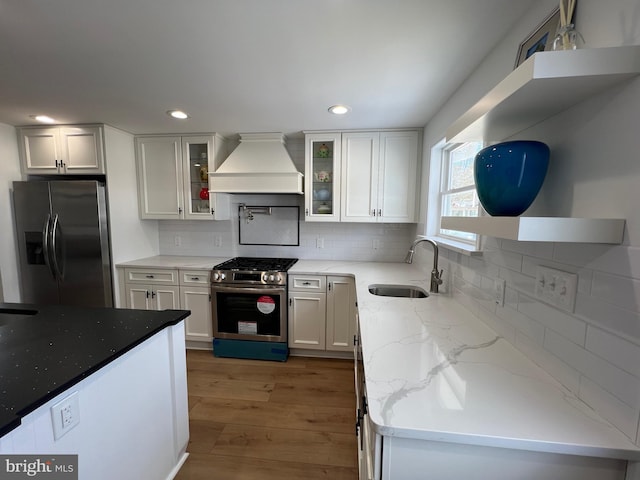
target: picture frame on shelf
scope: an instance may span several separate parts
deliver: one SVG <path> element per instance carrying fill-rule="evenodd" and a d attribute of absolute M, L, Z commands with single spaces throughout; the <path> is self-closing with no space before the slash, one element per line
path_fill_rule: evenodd
<path fill-rule="evenodd" d="M 560 23 L 560 8 L 558 7 L 553 10 L 531 34 L 520 43 L 514 68 L 516 68 L 535 53 L 542 51 L 548 51 L 552 49 L 553 42 Z"/>

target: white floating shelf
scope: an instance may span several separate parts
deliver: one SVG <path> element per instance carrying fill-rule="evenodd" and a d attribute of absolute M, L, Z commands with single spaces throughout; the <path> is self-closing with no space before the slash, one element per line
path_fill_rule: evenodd
<path fill-rule="evenodd" d="M 625 46 L 605 48 L 542 52 L 537 53 L 525 61 L 448 128 L 446 136 L 448 142 L 482 141 L 501 141 L 538 123 L 607 88 L 640 74 L 640 46 Z"/>
<path fill-rule="evenodd" d="M 521 241 L 592 243 L 615 244 L 622 243 L 625 223 L 625 219 L 600 219 L 578 218 L 548 217 L 441 217 L 441 228 L 446 229 L 468 232 L 495 237 Z"/>

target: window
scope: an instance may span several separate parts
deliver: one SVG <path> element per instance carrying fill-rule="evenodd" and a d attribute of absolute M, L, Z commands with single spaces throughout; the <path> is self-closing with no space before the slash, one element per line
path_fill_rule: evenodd
<path fill-rule="evenodd" d="M 445 145 L 441 150 L 441 180 L 439 198 L 439 208 L 440 216 L 455 216 L 474 217 L 479 216 L 480 206 L 475 187 L 474 176 L 474 160 L 476 153 L 484 147 L 479 141 L 466 143 Z M 477 235 L 472 233 L 441 229 L 438 220 L 439 236 L 474 245 L 477 241 Z"/>

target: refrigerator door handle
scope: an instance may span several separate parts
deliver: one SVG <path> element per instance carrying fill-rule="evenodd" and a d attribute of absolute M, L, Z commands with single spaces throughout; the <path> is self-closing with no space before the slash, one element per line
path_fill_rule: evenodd
<path fill-rule="evenodd" d="M 60 263 L 58 260 L 57 253 L 58 249 L 57 238 L 59 232 L 61 232 L 59 218 L 58 214 L 55 214 L 53 221 L 53 225 L 51 230 L 51 256 L 54 269 L 58 279 L 63 281 L 64 277 L 64 258 Z"/>
<path fill-rule="evenodd" d="M 56 279 L 56 274 L 54 270 L 52 265 L 50 243 L 50 236 L 51 216 L 52 215 L 48 214 L 43 226 L 42 237 L 43 251 L 43 255 L 45 264 L 48 268 L 53 278 Z"/>

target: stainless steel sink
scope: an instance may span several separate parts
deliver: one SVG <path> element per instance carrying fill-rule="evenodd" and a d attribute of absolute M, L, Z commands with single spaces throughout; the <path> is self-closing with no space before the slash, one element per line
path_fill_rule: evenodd
<path fill-rule="evenodd" d="M 411 285 L 385 284 L 375 284 L 369 285 L 368 289 L 371 294 L 379 296 L 413 298 L 424 298 L 428 297 L 428 293 L 423 289 L 419 287 Z"/>

